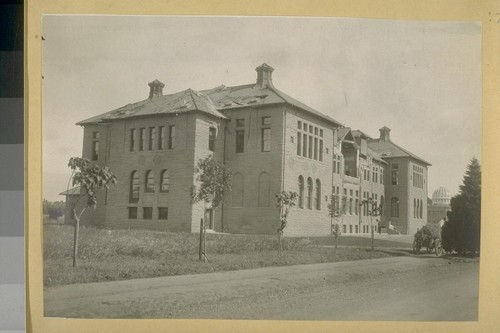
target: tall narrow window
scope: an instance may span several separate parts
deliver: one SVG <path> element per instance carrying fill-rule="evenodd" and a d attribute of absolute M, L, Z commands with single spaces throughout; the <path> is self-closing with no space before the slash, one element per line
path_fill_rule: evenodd
<path fill-rule="evenodd" d="M 129 145 L 130 151 L 134 151 L 135 149 L 135 143 L 136 129 L 130 129 L 130 142 L 129 140 L 130 146 Z"/>
<path fill-rule="evenodd" d="M 166 135 L 166 130 L 165 126 L 160 126 L 159 129 L 158 143 L 157 146 L 159 150 L 163 150 L 164 148 L 164 143 Z"/>
<path fill-rule="evenodd" d="M 174 149 L 175 147 L 175 127 L 174 125 L 170 125 L 169 128 L 169 134 L 168 149 Z"/>
<path fill-rule="evenodd" d="M 384 196 L 381 196 L 380 201 L 380 213 L 381 219 L 384 215 L 384 206 L 385 208 Z"/>
<path fill-rule="evenodd" d="M 308 156 L 311 160 L 313 157 L 313 137 L 311 136 L 309 136 Z M 311 126 L 310 128 L 312 128 Z"/>
<path fill-rule="evenodd" d="M 314 160 L 318 160 L 318 138 L 314 138 Z"/>
<path fill-rule="evenodd" d="M 308 138 L 307 134 L 303 134 L 303 151 L 302 156 L 307 157 L 307 138 Z"/>
<path fill-rule="evenodd" d="M 145 180 L 145 184 L 146 184 L 145 188 L 145 192 L 151 193 L 155 191 L 155 183 L 154 174 L 152 170 L 148 170 L 146 173 Z"/>
<path fill-rule="evenodd" d="M 270 177 L 268 173 L 264 172 L 263 172 L 259 175 L 258 182 L 258 206 L 261 207 L 269 207 L 270 203 Z"/>
<path fill-rule="evenodd" d="M 271 127 L 270 129 L 271 123 L 271 117 L 262 117 L 262 135 L 261 142 L 262 140 L 261 147 L 263 152 L 269 152 L 271 148 Z"/>
<path fill-rule="evenodd" d="M 393 197 L 391 200 L 391 217 L 398 218 L 399 218 L 399 200 L 397 197 Z"/>
<path fill-rule="evenodd" d="M 304 208 L 304 179 L 302 175 L 300 175 L 298 179 L 299 191 L 299 193 L 298 204 L 300 208 Z"/>
<path fill-rule="evenodd" d="M 297 155 L 299 156 L 301 155 L 302 145 L 302 136 L 301 132 L 298 132 L 297 135 Z"/>
<path fill-rule="evenodd" d="M 355 213 L 355 215 L 358 215 L 359 213 L 359 199 L 355 199 L 354 209 Z"/>
<path fill-rule="evenodd" d="M 232 178 L 232 206 L 235 207 L 243 207 L 243 198 L 244 190 L 243 175 L 239 173 L 236 173 Z"/>
<path fill-rule="evenodd" d="M 130 203 L 137 203 L 139 200 L 140 187 L 139 182 L 139 176 L 137 171 L 133 171 L 131 174 L 130 179 L 129 200 Z"/>
<path fill-rule="evenodd" d="M 100 133 L 98 132 L 93 132 L 92 135 L 92 160 L 98 160 L 99 154 L 99 137 Z"/>
<path fill-rule="evenodd" d="M 208 148 L 210 151 L 214 151 L 215 147 L 216 132 L 216 128 L 212 127 L 210 127 L 209 130 L 208 147 Z"/>
<path fill-rule="evenodd" d="M 420 218 L 419 211 L 420 213 L 420 200 L 414 199 L 416 202 L 416 210 L 415 214 L 416 216 L 414 217 L 419 218 Z"/>
<path fill-rule="evenodd" d="M 166 168 L 164 171 L 163 169 L 160 175 L 160 192 L 165 193 L 169 192 L 170 182 L 170 177 L 169 172 Z"/>
<path fill-rule="evenodd" d="M 319 179 L 316 179 L 316 201 L 315 205 L 317 210 L 321 210 L 321 183 Z"/>
<path fill-rule="evenodd" d="M 353 198 L 350 198 L 349 201 L 349 214 L 352 215 L 353 213 Z"/>
<path fill-rule="evenodd" d="M 245 119 L 237 119 L 236 122 L 236 153 L 243 153 L 244 151 L 244 147 L 245 127 Z"/>
<path fill-rule="evenodd" d="M 156 134 L 156 128 L 154 127 L 150 127 L 149 130 L 149 140 L 148 149 L 150 150 L 154 150 L 154 146 Z"/>
<path fill-rule="evenodd" d="M 145 147 L 146 135 L 146 128 L 140 128 L 139 133 L 139 151 L 143 151 Z"/>
<path fill-rule="evenodd" d="M 319 141 L 319 161 L 323 161 L 323 141 L 321 138 Z M 322 129 L 321 132 L 319 133 L 322 133 Z"/>
<path fill-rule="evenodd" d="M 423 216 L 423 207 L 422 200 L 420 200 L 420 217 L 422 220 Z"/>
<path fill-rule="evenodd" d="M 311 178 L 309 177 L 307 181 L 307 207 L 308 209 L 312 209 L 312 205 L 313 187 L 313 182 Z"/>
<path fill-rule="evenodd" d="M 414 199 L 413 204 L 413 208 L 414 218 L 417 218 L 417 201 L 418 200 Z"/>
<path fill-rule="evenodd" d="M 398 185 L 399 181 L 399 168 L 398 164 L 392 164 L 391 169 L 392 167 L 392 185 Z"/>

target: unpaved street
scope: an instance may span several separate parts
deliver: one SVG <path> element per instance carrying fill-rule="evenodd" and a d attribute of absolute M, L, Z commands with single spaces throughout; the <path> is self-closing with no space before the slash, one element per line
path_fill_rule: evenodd
<path fill-rule="evenodd" d="M 229 272 L 112 282 L 73 285 L 51 288 L 45 291 L 45 315 L 60 317 L 133 318 L 200 318 L 233 319 L 348 320 L 391 320 L 464 321 L 477 320 L 479 268 L 479 261 L 460 261 L 421 255 L 413 257 L 398 257 L 348 262 L 266 268 Z"/>

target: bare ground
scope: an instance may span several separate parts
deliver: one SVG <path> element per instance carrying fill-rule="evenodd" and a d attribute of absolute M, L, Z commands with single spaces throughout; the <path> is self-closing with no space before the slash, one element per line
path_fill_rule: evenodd
<path fill-rule="evenodd" d="M 264 268 L 216 273 L 110 282 L 79 284 L 50 288 L 45 291 L 45 315 L 52 317 L 117 318 L 281 319 L 300 320 L 389 320 L 470 321 L 477 320 L 478 302 L 479 260 L 459 260 L 420 255 L 412 257 L 396 257 L 358 261 Z"/>

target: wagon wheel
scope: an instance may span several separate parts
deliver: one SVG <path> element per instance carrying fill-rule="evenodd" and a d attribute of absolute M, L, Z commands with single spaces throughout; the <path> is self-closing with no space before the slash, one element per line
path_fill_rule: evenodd
<path fill-rule="evenodd" d="M 441 241 L 438 239 L 436 239 L 435 244 L 435 250 L 436 256 L 440 256 L 442 254 L 443 250 L 442 246 L 441 245 Z"/>
<path fill-rule="evenodd" d="M 420 250 L 420 245 L 415 241 L 414 240 L 413 247 L 413 253 L 415 254 L 419 254 Z"/>

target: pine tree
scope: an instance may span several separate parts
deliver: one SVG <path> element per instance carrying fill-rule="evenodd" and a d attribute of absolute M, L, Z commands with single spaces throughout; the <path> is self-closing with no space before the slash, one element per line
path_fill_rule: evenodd
<path fill-rule="evenodd" d="M 451 201 L 451 210 L 448 214 L 448 220 L 445 224 L 442 232 L 443 246 L 447 251 L 454 250 L 460 253 L 479 253 L 480 245 L 481 196 L 481 170 L 480 165 L 477 159 L 473 158 L 467 167 L 460 190 L 458 195 L 454 196 Z"/>

